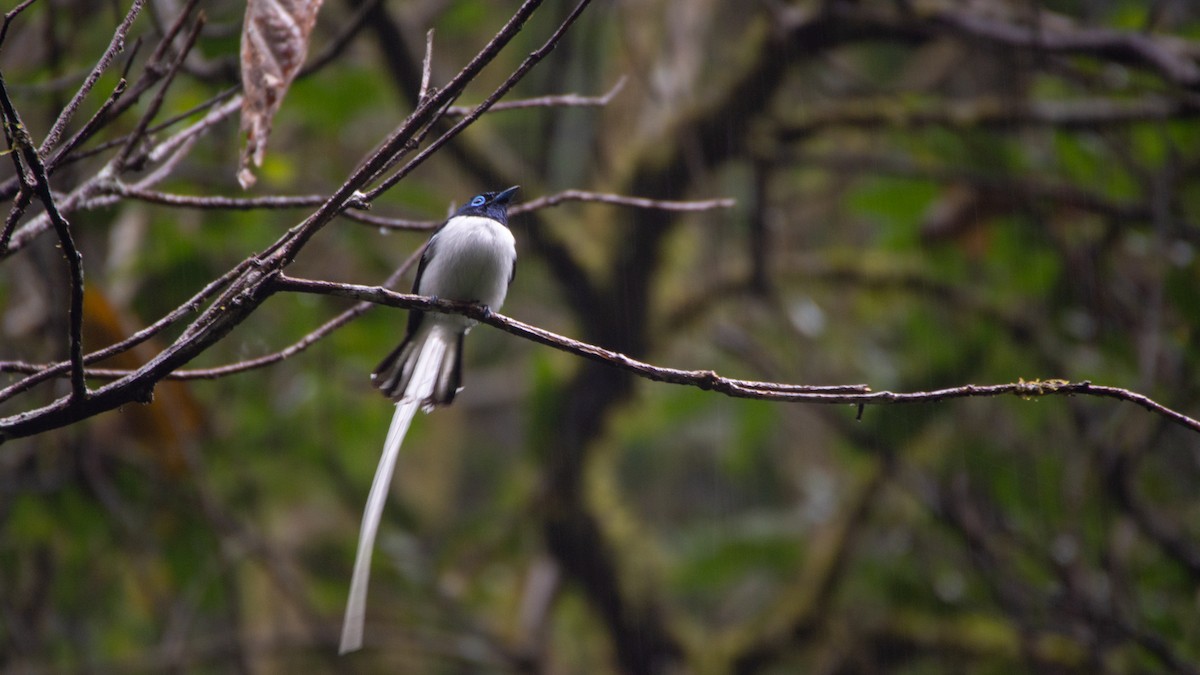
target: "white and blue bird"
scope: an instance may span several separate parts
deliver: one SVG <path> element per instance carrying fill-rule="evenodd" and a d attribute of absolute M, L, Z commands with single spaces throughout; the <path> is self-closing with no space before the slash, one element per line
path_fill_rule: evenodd
<path fill-rule="evenodd" d="M 371 375 L 374 385 L 397 404 L 365 508 L 341 638 L 339 654 L 361 648 L 371 559 L 376 535 L 400 447 L 417 409 L 427 410 L 451 403 L 462 385 L 462 357 L 464 336 L 477 322 L 461 315 L 410 310 L 405 340 L 383 360 Z M 519 187 L 515 186 L 499 192 L 486 192 L 474 197 L 437 229 L 424 250 L 413 286 L 414 294 L 483 305 L 492 311 L 500 310 L 515 272 L 516 260 L 515 239 L 508 227 L 507 207 Z"/>

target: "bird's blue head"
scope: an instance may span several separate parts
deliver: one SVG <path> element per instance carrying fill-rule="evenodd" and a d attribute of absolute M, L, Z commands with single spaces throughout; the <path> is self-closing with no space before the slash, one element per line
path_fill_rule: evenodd
<path fill-rule="evenodd" d="M 459 209 L 454 215 L 458 216 L 479 216 L 486 217 L 507 225 L 507 208 L 512 198 L 519 189 L 519 186 L 514 186 L 502 191 L 494 192 L 486 192 L 475 196 Z"/>

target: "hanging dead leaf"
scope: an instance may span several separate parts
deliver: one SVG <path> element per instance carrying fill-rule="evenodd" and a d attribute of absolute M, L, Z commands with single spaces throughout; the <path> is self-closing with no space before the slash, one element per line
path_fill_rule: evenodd
<path fill-rule="evenodd" d="M 248 0 L 241 42 L 241 60 L 244 95 L 241 114 L 241 128 L 246 140 L 239 167 L 238 181 L 245 190 L 257 181 L 250 165 L 261 166 L 273 118 L 288 88 L 306 57 L 309 38 L 323 0 Z"/>

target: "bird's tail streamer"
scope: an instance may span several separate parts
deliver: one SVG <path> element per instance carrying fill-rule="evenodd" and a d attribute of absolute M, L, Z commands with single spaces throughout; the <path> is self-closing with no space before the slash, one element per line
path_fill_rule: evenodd
<path fill-rule="evenodd" d="M 371 561 L 375 540 L 384 505 L 386 501 L 399 451 L 416 411 L 433 393 L 441 366 L 450 344 L 441 331 L 433 330 L 426 336 L 417 353 L 413 374 L 404 397 L 396 403 L 396 409 L 386 439 L 383 451 L 369 494 L 363 517 L 339 649 L 339 655 L 361 648 Z"/>

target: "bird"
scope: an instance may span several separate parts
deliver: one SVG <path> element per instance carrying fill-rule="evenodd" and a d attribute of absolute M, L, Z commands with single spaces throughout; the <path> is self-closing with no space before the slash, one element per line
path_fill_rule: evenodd
<path fill-rule="evenodd" d="M 342 654 L 361 649 L 371 557 L 378 526 L 401 444 L 417 409 L 428 411 L 451 403 L 462 386 L 462 357 L 464 336 L 477 322 L 461 315 L 410 310 L 405 337 L 398 347 L 386 356 L 371 375 L 372 383 L 395 403 L 395 411 L 365 507 L 338 654 Z M 519 185 L 501 191 L 478 193 L 437 228 L 424 249 L 411 292 L 432 298 L 477 303 L 491 312 L 500 310 L 516 271 L 515 239 L 508 226 L 508 207 Z"/>

